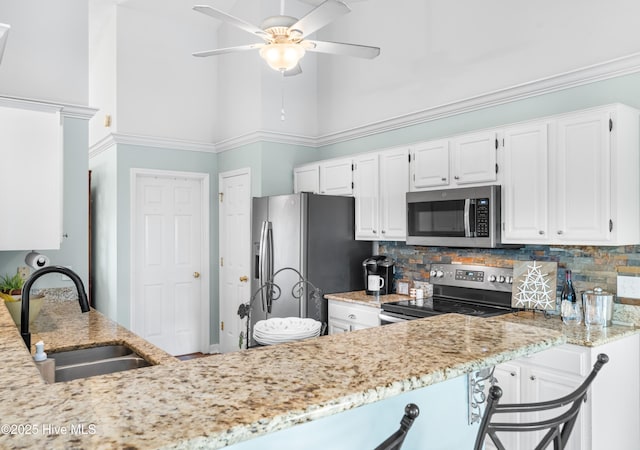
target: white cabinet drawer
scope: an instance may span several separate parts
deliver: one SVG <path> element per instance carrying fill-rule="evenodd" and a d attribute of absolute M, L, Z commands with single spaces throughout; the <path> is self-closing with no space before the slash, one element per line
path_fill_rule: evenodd
<path fill-rule="evenodd" d="M 355 325 L 356 324 L 372 327 L 380 324 L 379 316 L 380 310 L 379 308 L 370 307 L 354 303 L 352 303 L 329 300 L 328 313 L 330 322 L 333 319 L 341 321 L 345 321 Z"/>
<path fill-rule="evenodd" d="M 523 359 L 527 364 L 552 369 L 556 371 L 566 372 L 568 374 L 580 376 L 585 376 L 590 370 L 588 358 L 588 349 L 577 346 L 568 345 L 558 346 Z"/>

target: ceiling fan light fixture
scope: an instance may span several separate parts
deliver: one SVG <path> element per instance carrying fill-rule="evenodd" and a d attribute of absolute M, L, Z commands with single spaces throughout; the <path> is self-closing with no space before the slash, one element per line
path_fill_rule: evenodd
<path fill-rule="evenodd" d="M 266 45 L 260 49 L 260 55 L 267 63 L 273 69 L 281 72 L 290 70 L 297 66 L 299 61 L 305 54 L 305 49 L 299 43 L 272 43 L 267 45 Z"/>

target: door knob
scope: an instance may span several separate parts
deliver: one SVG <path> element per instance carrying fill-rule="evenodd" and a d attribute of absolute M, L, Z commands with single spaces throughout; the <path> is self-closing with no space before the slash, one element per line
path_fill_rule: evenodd
<path fill-rule="evenodd" d="M 246 276 L 240 276 L 239 281 L 242 282 L 246 282 L 248 281 L 248 277 Z"/>
<path fill-rule="evenodd" d="M 200 273 L 198 272 L 194 272 L 193 274 L 193 278 L 198 278 L 200 277 Z"/>

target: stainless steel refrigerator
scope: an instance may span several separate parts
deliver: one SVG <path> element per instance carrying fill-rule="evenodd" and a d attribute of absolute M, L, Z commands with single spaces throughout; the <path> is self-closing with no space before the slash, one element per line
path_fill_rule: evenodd
<path fill-rule="evenodd" d="M 358 290 L 364 289 L 362 261 L 371 255 L 372 247 L 371 242 L 355 240 L 355 219 L 354 198 L 301 193 L 297 194 L 253 198 L 252 211 L 252 240 L 253 262 L 251 290 L 255 294 L 265 282 L 272 279 L 279 289 L 280 298 L 271 299 L 269 289 L 263 289 L 255 296 L 251 306 L 249 337 L 250 346 L 257 345 L 253 339 L 253 326 L 257 321 L 272 317 L 309 317 L 321 321 L 325 326 L 328 320 L 327 300 L 314 298 L 308 285 L 304 284 L 302 299 L 295 298 L 292 291 L 301 276 L 320 289 L 321 294 Z"/>

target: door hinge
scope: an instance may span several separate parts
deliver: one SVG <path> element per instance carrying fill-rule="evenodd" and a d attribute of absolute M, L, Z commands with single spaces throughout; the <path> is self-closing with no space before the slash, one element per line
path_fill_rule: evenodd
<path fill-rule="evenodd" d="M 351 184 L 351 188 L 354 189 L 354 183 L 352 180 Z"/>
<path fill-rule="evenodd" d="M 496 137 L 495 142 L 495 147 L 496 151 L 498 149 L 499 143 L 498 139 Z"/>
<path fill-rule="evenodd" d="M 611 118 L 609 120 L 609 130 L 611 133 L 613 126 L 613 122 Z"/>
<path fill-rule="evenodd" d="M 224 331 L 224 321 L 221 321 L 220 323 L 220 327 L 221 331 Z"/>
<path fill-rule="evenodd" d="M 351 166 L 351 170 L 354 171 L 355 169 L 355 164 L 352 163 Z"/>
<path fill-rule="evenodd" d="M 224 264 L 223 257 L 220 257 L 220 266 L 222 267 Z"/>
<path fill-rule="evenodd" d="M 219 202 L 221 203 L 223 202 L 223 198 L 224 194 L 225 193 L 221 192 L 219 194 Z"/>
<path fill-rule="evenodd" d="M 408 157 L 408 162 L 411 163 L 411 155 L 409 152 Z"/>
<path fill-rule="evenodd" d="M 609 232 L 612 232 L 613 228 L 613 222 L 610 218 L 609 223 Z"/>
<path fill-rule="evenodd" d="M 499 166 L 496 162 L 495 167 L 495 173 L 497 174 L 499 170 Z"/>

